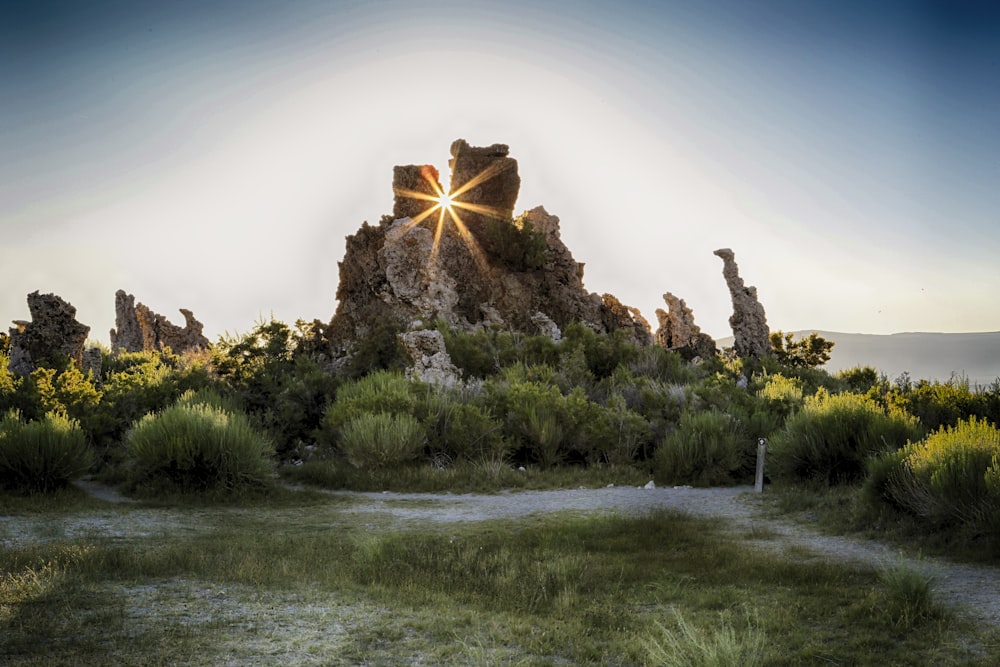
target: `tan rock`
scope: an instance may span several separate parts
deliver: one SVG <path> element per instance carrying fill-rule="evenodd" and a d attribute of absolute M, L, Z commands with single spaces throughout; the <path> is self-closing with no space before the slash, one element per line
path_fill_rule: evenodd
<path fill-rule="evenodd" d="M 42 366 L 58 366 L 62 358 L 68 358 L 82 369 L 84 344 L 91 328 L 76 321 L 76 308 L 55 294 L 41 294 L 36 291 L 26 296 L 31 317 L 31 321 L 14 321 L 15 327 L 10 329 L 10 352 L 8 368 L 13 373 L 25 376 Z"/>
<path fill-rule="evenodd" d="M 677 350 L 686 358 L 700 357 L 705 358 L 713 356 L 718 352 L 713 338 L 703 333 L 695 323 L 692 310 L 686 305 L 685 301 L 668 292 L 662 296 L 669 310 L 656 309 L 659 326 L 654 336 L 655 344 L 669 350 Z"/>
<path fill-rule="evenodd" d="M 714 251 L 715 255 L 720 257 L 724 262 L 723 273 L 732 298 L 733 312 L 729 320 L 734 336 L 734 349 L 740 357 L 758 357 L 770 354 L 773 350 L 769 338 L 770 332 L 767 323 L 764 309 L 757 296 L 756 287 L 746 286 L 740 276 L 732 249 L 724 248 Z"/>
<path fill-rule="evenodd" d="M 451 386 L 460 381 L 461 372 L 452 362 L 446 348 L 443 335 L 438 330 L 417 330 L 404 333 L 399 335 L 400 340 L 413 361 L 413 365 L 407 369 L 407 376 L 424 382 L 446 386 Z"/>
<path fill-rule="evenodd" d="M 112 349 L 132 352 L 169 349 L 176 354 L 192 351 L 208 349 L 211 343 L 203 334 L 203 324 L 195 319 L 191 310 L 179 309 L 185 320 L 185 325 L 181 327 L 172 323 L 165 317 L 154 312 L 142 303 L 135 304 L 134 296 L 126 294 L 123 290 L 117 290 L 116 295 L 116 329 L 111 329 L 110 336 Z"/>

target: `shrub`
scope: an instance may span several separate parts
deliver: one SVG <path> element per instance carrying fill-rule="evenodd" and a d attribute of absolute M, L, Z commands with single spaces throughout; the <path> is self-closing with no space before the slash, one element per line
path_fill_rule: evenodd
<path fill-rule="evenodd" d="M 65 486 L 72 480 L 86 472 L 92 461 L 92 455 L 84 433 L 76 422 L 61 414 L 49 414 L 40 420 L 24 423 L 12 411 L 0 420 L 0 486 L 23 492 L 48 492 Z"/>
<path fill-rule="evenodd" d="M 868 460 L 882 452 L 894 450 L 919 437 L 921 431 L 915 419 L 899 411 L 886 411 L 869 398 L 853 394 L 830 394 L 820 390 L 816 395 L 807 399 L 802 409 L 787 420 L 784 427 L 772 440 L 770 451 L 770 468 L 779 476 L 820 481 L 830 484 L 855 482 L 863 478 Z"/>
<path fill-rule="evenodd" d="M 920 443 L 910 444 L 897 454 L 885 457 L 873 467 L 875 473 L 869 481 L 871 497 L 885 500 L 910 512 L 926 522 L 940 526 L 957 523 L 998 532 L 1000 524 L 1000 429 L 973 417 L 952 427 L 943 427 Z"/>
<path fill-rule="evenodd" d="M 769 338 L 772 348 L 772 355 L 781 363 L 791 367 L 806 368 L 813 368 L 821 366 L 828 362 L 830 358 L 830 351 L 835 344 L 831 341 L 826 341 L 815 332 L 795 342 L 793 333 L 784 333 L 779 330 L 770 333 Z"/>
<path fill-rule="evenodd" d="M 681 483 L 706 486 L 732 483 L 745 464 L 746 455 L 741 449 L 738 436 L 738 425 L 731 416 L 715 411 L 688 412 L 682 415 L 679 428 L 665 437 L 655 453 L 654 468 L 657 478 L 664 483 Z"/>
<path fill-rule="evenodd" d="M 864 394 L 877 387 L 882 380 L 881 376 L 876 369 L 870 366 L 855 366 L 855 367 L 841 371 L 834 376 L 846 385 L 847 390 L 854 393 Z"/>
<path fill-rule="evenodd" d="M 380 413 L 363 413 L 353 418 L 345 424 L 341 432 L 340 447 L 348 461 L 357 468 L 368 470 L 374 470 L 394 467 L 417 458 L 423 450 L 426 440 L 425 429 L 415 418 L 407 414 Z"/>
<path fill-rule="evenodd" d="M 491 458 L 504 455 L 507 448 L 502 432 L 502 424 L 493 417 L 484 407 L 464 400 L 448 389 L 433 393 L 435 408 L 425 421 L 430 439 L 431 448 L 435 455 L 443 455 L 446 460 L 479 460 L 484 457 Z"/>
<path fill-rule="evenodd" d="M 128 459 L 130 484 L 137 489 L 148 487 L 182 491 L 232 490 L 265 485 L 272 471 L 273 446 L 270 440 L 253 427 L 243 413 L 230 411 L 216 405 L 193 402 L 189 396 L 160 413 L 145 415 L 126 436 L 126 455 Z"/>
<path fill-rule="evenodd" d="M 625 464 L 633 462 L 648 443 L 652 434 L 649 422 L 642 416 L 628 409 L 624 398 L 619 394 L 613 394 L 604 406 L 593 404 L 588 418 L 584 421 L 573 420 L 582 425 L 589 441 L 588 454 L 591 459 L 611 464 Z"/>
<path fill-rule="evenodd" d="M 402 414 L 413 416 L 418 406 L 417 383 L 406 378 L 398 372 L 382 370 L 343 385 L 338 391 L 336 401 L 328 406 L 323 415 L 317 438 L 323 444 L 334 446 L 339 442 L 341 428 L 353 418 L 363 413 L 381 413 Z"/>

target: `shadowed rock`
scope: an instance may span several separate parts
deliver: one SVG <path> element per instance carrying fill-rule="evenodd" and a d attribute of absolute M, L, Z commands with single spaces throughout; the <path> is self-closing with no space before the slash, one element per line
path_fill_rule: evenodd
<path fill-rule="evenodd" d="M 79 367 L 83 367 L 84 344 L 91 328 L 76 321 L 76 308 L 55 294 L 41 294 L 36 291 L 26 296 L 31 317 L 31 321 L 15 321 L 15 327 L 10 329 L 10 355 L 8 367 L 11 372 L 24 376 L 28 375 L 42 365 L 59 366 L 61 358 L 68 358 Z"/>
<path fill-rule="evenodd" d="M 694 321 L 693 313 L 683 300 L 668 292 L 662 296 L 669 310 L 656 309 L 659 326 L 655 335 L 656 344 L 668 350 L 676 350 L 685 358 L 690 359 L 695 357 L 708 358 L 714 356 L 718 351 L 713 339 L 701 331 Z"/>
<path fill-rule="evenodd" d="M 470 331 L 487 325 L 530 334 L 543 333 L 556 339 L 569 322 L 580 322 L 601 333 L 626 327 L 640 343 L 652 340 L 648 325 L 634 309 L 586 291 L 583 284 L 583 265 L 575 260 L 560 238 L 559 218 L 538 207 L 512 219 L 520 182 L 516 162 L 502 143 L 479 149 L 460 139 L 451 146 L 451 190 L 457 202 L 472 206 L 472 211 L 456 203 L 454 211 L 461 224 L 450 213 L 421 215 L 438 204 L 426 198 L 433 197 L 437 174 L 431 167 L 404 166 L 393 169 L 394 217 L 383 218 L 377 227 L 364 223 L 357 233 L 348 237 L 337 293 L 338 307 L 328 330 L 335 357 L 349 352 L 355 342 L 366 335 L 381 317 L 407 325 L 441 318 L 454 328 Z"/>
<path fill-rule="evenodd" d="M 188 351 L 208 349 L 211 343 L 203 334 L 203 325 L 195 319 L 191 310 L 179 309 L 185 320 L 185 326 L 181 327 L 172 323 L 164 316 L 157 314 L 141 303 L 136 304 L 134 297 L 119 289 L 116 293 L 116 329 L 110 330 L 111 349 L 133 352 L 169 349 L 177 355 Z"/>
<path fill-rule="evenodd" d="M 730 291 L 733 307 L 733 313 L 729 319 L 734 336 L 734 349 L 740 357 L 758 357 L 770 354 L 773 350 L 769 338 L 769 331 L 763 306 L 758 302 L 756 287 L 746 286 L 739 274 L 738 267 L 734 260 L 734 254 L 731 249 L 723 248 L 713 252 L 724 261 L 723 274 Z"/>

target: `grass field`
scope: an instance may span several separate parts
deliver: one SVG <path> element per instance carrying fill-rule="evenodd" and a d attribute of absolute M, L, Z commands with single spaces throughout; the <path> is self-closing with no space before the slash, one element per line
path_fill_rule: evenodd
<path fill-rule="evenodd" d="M 935 602 L 932 583 L 910 571 L 832 563 L 813 554 L 761 547 L 773 536 L 763 529 L 751 535 L 726 530 L 725 523 L 661 511 L 638 517 L 549 515 L 517 520 L 417 527 L 344 510 L 355 500 L 307 492 L 287 493 L 237 506 L 175 503 L 110 505 L 70 491 L 41 505 L 4 498 L 0 507 L 0 663 L 7 665 L 250 665 L 574 665 L 1000 665 L 1000 632 L 973 626 Z"/>

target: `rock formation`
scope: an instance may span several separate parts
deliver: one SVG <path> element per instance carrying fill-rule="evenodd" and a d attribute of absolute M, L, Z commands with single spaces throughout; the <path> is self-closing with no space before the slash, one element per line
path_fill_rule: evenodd
<path fill-rule="evenodd" d="M 169 349 L 176 354 L 194 350 L 202 350 L 210 347 L 210 342 L 203 334 L 203 325 L 195 319 L 191 310 L 179 309 L 185 319 L 185 326 L 181 327 L 171 323 L 167 318 L 152 311 L 142 303 L 136 304 L 134 296 L 119 289 L 116 293 L 116 328 L 110 331 L 111 346 L 113 350 L 121 350 L 132 352 Z"/>
<path fill-rule="evenodd" d="M 442 212 L 438 197 L 438 172 L 431 166 L 410 165 L 393 168 L 394 216 L 383 218 L 377 226 L 365 224 L 347 240 L 337 293 L 338 307 L 327 331 L 336 356 L 348 353 L 353 343 L 367 334 L 378 318 L 389 318 L 409 326 L 439 318 L 458 329 L 469 330 L 484 326 L 495 326 L 530 334 L 545 334 L 557 339 L 568 322 L 581 322 L 601 333 L 626 328 L 642 343 L 651 339 L 647 324 L 635 310 L 586 291 L 583 285 L 583 269 L 560 239 L 559 218 L 538 207 L 512 219 L 520 182 L 516 160 L 508 156 L 508 148 L 501 144 L 479 149 L 459 139 L 451 146 L 451 207 Z"/>
<path fill-rule="evenodd" d="M 662 296 L 669 310 L 656 309 L 659 326 L 654 337 L 656 344 L 668 350 L 676 350 L 687 360 L 695 357 L 708 358 L 714 356 L 718 351 L 713 339 L 701 331 L 694 321 L 693 313 L 683 300 L 668 292 Z"/>
<path fill-rule="evenodd" d="M 755 286 L 746 287 L 739 274 L 738 267 L 734 260 L 734 254 L 731 249 L 723 248 L 713 252 L 724 261 L 723 274 L 732 297 L 733 313 L 729 320 L 734 336 L 734 349 L 739 357 L 760 357 L 771 353 L 772 347 L 769 338 L 769 331 L 763 306 L 758 300 Z"/>
<path fill-rule="evenodd" d="M 413 361 L 413 365 L 407 369 L 407 376 L 425 382 L 447 386 L 455 385 L 460 379 L 461 374 L 459 369 L 453 364 L 446 348 L 443 335 L 437 330 L 425 329 L 407 332 L 399 335 L 400 340 Z"/>
<path fill-rule="evenodd" d="M 31 321 L 15 321 L 15 327 L 10 329 L 10 352 L 8 368 L 11 372 L 25 376 L 43 365 L 59 365 L 62 358 L 68 358 L 79 367 L 83 366 L 84 343 L 91 328 L 76 321 L 76 308 L 55 294 L 40 294 L 37 290 L 26 297 L 31 317 Z"/>

